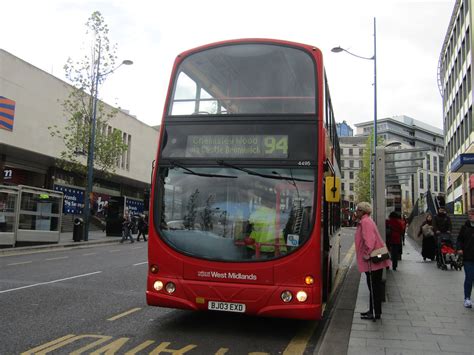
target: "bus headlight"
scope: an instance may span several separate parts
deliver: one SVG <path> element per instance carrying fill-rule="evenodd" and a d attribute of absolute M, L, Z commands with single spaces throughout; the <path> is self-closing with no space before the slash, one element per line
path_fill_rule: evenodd
<path fill-rule="evenodd" d="M 166 291 L 170 294 L 174 293 L 176 291 L 176 287 L 174 283 L 172 282 L 168 282 L 165 287 Z"/>
<path fill-rule="evenodd" d="M 307 299 L 307 293 L 304 291 L 298 291 L 296 295 L 296 299 L 300 302 L 305 302 Z"/>
<path fill-rule="evenodd" d="M 292 293 L 291 292 L 287 290 L 288 291 L 283 291 L 281 294 L 281 298 L 283 302 L 287 303 L 291 301 L 293 297 Z"/>
<path fill-rule="evenodd" d="M 159 281 L 155 281 L 153 285 L 153 288 L 157 291 L 159 291 L 163 289 L 163 282 L 158 280 Z"/>

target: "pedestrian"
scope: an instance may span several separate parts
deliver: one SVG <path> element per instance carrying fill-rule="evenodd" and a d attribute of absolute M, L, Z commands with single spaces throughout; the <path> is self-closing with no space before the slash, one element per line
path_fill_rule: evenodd
<path fill-rule="evenodd" d="M 468 308 L 472 308 L 471 295 L 474 278 L 474 208 L 470 208 L 468 212 L 468 219 L 462 227 L 459 233 L 457 241 L 457 248 L 459 254 L 463 255 L 464 265 L 465 278 L 464 283 L 464 307 Z"/>
<path fill-rule="evenodd" d="M 436 247 L 438 253 L 441 246 L 441 242 L 445 240 L 452 242 L 451 239 L 452 223 L 450 218 L 447 214 L 445 207 L 439 207 L 437 215 L 433 219 L 433 228 L 435 235 Z"/>
<path fill-rule="evenodd" d="M 370 216 L 372 212 L 372 207 L 370 203 L 366 202 L 361 202 L 357 205 L 356 212 L 357 220 L 359 221 L 355 235 L 355 248 L 358 267 L 360 272 L 365 272 L 370 295 L 369 300 L 369 311 L 361 313 L 361 319 L 372 320 L 381 318 L 382 310 L 383 288 L 382 279 L 383 269 L 391 266 L 390 258 L 377 263 L 370 262 L 370 253 L 385 246 L 375 223 Z"/>
<path fill-rule="evenodd" d="M 146 235 L 148 231 L 148 225 L 147 220 L 145 215 L 140 215 L 140 217 L 138 221 L 138 228 L 137 243 L 140 239 L 141 234 L 142 235 L 145 242 L 147 241 Z"/>
<path fill-rule="evenodd" d="M 132 222 L 129 214 L 128 211 L 125 211 L 123 216 L 122 225 L 122 238 L 120 242 L 122 244 L 125 240 L 130 239 L 131 243 L 135 243 L 131 233 L 133 227 L 133 223 Z"/>
<path fill-rule="evenodd" d="M 404 246 L 409 223 L 408 224 L 408 219 L 406 215 L 407 214 L 403 214 L 402 220 L 404 224 L 404 232 L 402 238 L 402 245 Z"/>
<path fill-rule="evenodd" d="M 436 246 L 435 238 L 435 234 L 433 229 L 433 225 L 432 221 L 433 221 L 432 215 L 428 213 L 424 221 L 420 227 L 418 234 L 418 237 L 422 236 L 422 249 L 421 253 L 424 261 L 426 261 L 426 259 L 430 259 L 432 262 L 435 258 Z"/>
<path fill-rule="evenodd" d="M 398 265 L 398 261 L 400 258 L 402 251 L 402 246 L 403 236 L 405 232 L 405 225 L 398 212 L 392 211 L 389 216 L 388 220 L 386 222 L 387 229 L 389 232 L 386 236 L 387 246 L 389 249 L 391 255 L 392 265 L 392 269 L 395 271 Z"/>

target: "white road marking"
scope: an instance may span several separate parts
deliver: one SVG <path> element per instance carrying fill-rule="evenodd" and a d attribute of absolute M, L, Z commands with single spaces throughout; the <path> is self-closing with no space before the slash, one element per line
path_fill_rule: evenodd
<path fill-rule="evenodd" d="M 20 262 L 8 264 L 6 265 L 9 266 L 19 265 L 32 263 L 32 261 L 26 261 L 24 262 Z"/>
<path fill-rule="evenodd" d="M 143 262 L 134 264 L 132 265 L 135 266 L 146 264 L 149 262 L 147 261 Z"/>
<path fill-rule="evenodd" d="M 65 256 L 61 257 L 51 258 L 45 259 L 46 261 L 57 260 L 70 258 L 68 256 Z"/>
<path fill-rule="evenodd" d="M 73 279 L 92 275 L 97 274 L 102 272 L 103 271 L 98 271 L 96 272 L 88 273 L 61 279 L 33 284 L 6 290 L 0 291 L 0 294 L 18 290 L 34 287 L 49 284 L 55 283 L 59 282 Z"/>
<path fill-rule="evenodd" d="M 87 253 L 85 254 L 82 255 L 84 256 L 96 255 L 98 253 Z"/>
<path fill-rule="evenodd" d="M 129 310 L 118 315 L 112 317 L 106 320 L 110 321 L 113 321 L 117 319 L 121 318 L 137 311 L 141 309 L 142 308 L 133 308 Z"/>

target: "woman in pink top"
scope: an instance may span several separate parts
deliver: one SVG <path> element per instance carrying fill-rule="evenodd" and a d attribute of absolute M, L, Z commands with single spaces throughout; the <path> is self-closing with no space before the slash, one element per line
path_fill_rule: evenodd
<path fill-rule="evenodd" d="M 361 313 L 361 319 L 373 320 L 375 314 L 375 319 L 380 319 L 382 312 L 382 300 L 383 296 L 382 277 L 383 269 L 392 265 L 390 259 L 377 263 L 370 263 L 370 268 L 371 272 L 369 272 L 369 260 L 371 252 L 384 246 L 385 245 L 379 233 L 376 225 L 370 216 L 372 212 L 372 206 L 367 202 L 360 202 L 357 206 L 356 211 L 356 215 L 359 222 L 357 228 L 355 235 L 355 247 L 358 267 L 360 272 L 365 272 L 370 296 L 369 302 L 370 308 L 367 312 Z"/>

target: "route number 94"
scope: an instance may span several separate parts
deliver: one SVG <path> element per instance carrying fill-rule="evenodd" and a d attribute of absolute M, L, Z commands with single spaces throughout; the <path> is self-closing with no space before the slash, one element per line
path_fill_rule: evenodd
<path fill-rule="evenodd" d="M 288 153 L 288 137 L 286 136 L 266 136 L 264 138 L 265 154 L 281 153 L 285 155 L 289 154 Z"/>
<path fill-rule="evenodd" d="M 311 166 L 311 162 L 309 161 L 298 161 L 297 165 L 302 166 Z"/>

